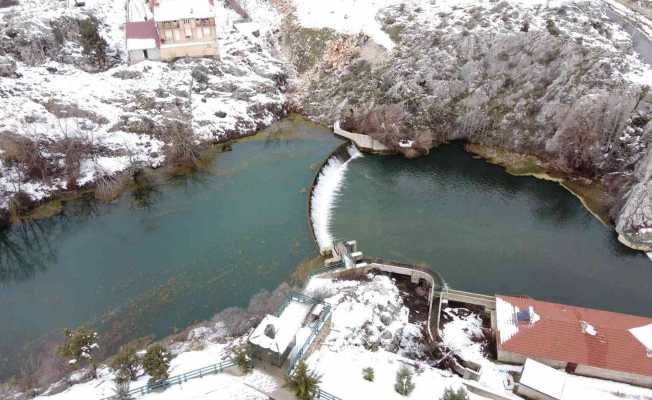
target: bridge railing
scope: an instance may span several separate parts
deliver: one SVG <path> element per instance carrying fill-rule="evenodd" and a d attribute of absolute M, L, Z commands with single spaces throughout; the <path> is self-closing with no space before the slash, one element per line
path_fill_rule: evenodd
<path fill-rule="evenodd" d="M 132 389 L 127 392 L 128 397 L 133 397 L 145 395 L 159 389 L 163 389 L 176 384 L 180 384 L 196 378 L 200 378 L 209 375 L 220 373 L 225 369 L 235 365 L 233 361 L 230 358 L 219 363 L 204 367 L 181 374 L 173 376 L 163 380 L 148 384 L 138 388 Z M 106 397 L 101 400 L 117 400 L 120 398 L 117 394 L 113 396 Z"/>

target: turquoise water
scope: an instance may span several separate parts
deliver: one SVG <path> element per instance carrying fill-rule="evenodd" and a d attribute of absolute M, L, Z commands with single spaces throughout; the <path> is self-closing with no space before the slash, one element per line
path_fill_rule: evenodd
<path fill-rule="evenodd" d="M 306 190 L 320 163 L 339 143 L 327 130 L 303 123 L 293 124 L 286 122 L 269 134 L 233 145 L 233 151 L 219 154 L 208 170 L 160 187 L 147 208 L 143 208 L 128 194 L 110 206 L 80 201 L 68 205 L 63 216 L 26 227 L 15 227 L 1 238 L 2 254 L 0 297 L 0 376 L 6 377 L 18 369 L 17 361 L 50 335 L 59 335 L 64 328 L 87 324 L 101 326 L 105 341 L 116 343 L 145 335 L 164 336 L 195 321 L 208 318 L 226 307 L 247 305 L 251 296 L 263 289 L 273 289 L 287 279 L 301 261 L 316 254 L 307 222 Z"/>
<path fill-rule="evenodd" d="M 271 290 L 287 279 L 301 262 L 318 254 L 307 223 L 306 192 L 320 163 L 341 143 L 325 129 L 297 121 L 284 121 L 271 131 L 233 145 L 233 151 L 218 154 L 207 171 L 179 178 L 157 188 L 146 203 L 129 193 L 109 206 L 82 200 L 68 204 L 62 216 L 25 226 L 16 226 L 0 236 L 0 370 L 0 379 L 12 375 L 50 338 L 60 338 L 62 329 L 83 324 L 100 327 L 105 348 L 145 335 L 163 337 L 230 306 L 245 306 L 252 295 L 264 289 Z M 488 293 L 527 294 L 539 298 L 652 316 L 652 263 L 641 253 L 631 251 L 618 244 L 610 229 L 601 225 L 584 210 L 577 199 L 554 183 L 507 175 L 502 169 L 471 158 L 460 145 L 449 145 L 420 160 L 367 156 L 351 161 L 334 214 L 333 233 L 340 239 L 357 239 L 364 253 L 407 262 L 425 263 L 438 270 L 455 288 Z"/>
<path fill-rule="evenodd" d="M 452 144 L 433 151 L 430 156 L 415 160 L 407 160 L 401 157 L 366 157 L 352 160 L 347 171 L 346 182 L 333 217 L 333 234 L 339 239 L 356 239 L 361 250 L 367 254 L 401 261 L 427 264 L 441 273 L 451 286 L 458 289 L 493 294 L 527 295 L 546 300 L 652 316 L 652 263 L 644 253 L 633 251 L 620 244 L 611 229 L 601 224 L 586 211 L 575 197 L 555 183 L 508 175 L 503 169 L 474 158 L 465 152 L 461 144 Z"/>

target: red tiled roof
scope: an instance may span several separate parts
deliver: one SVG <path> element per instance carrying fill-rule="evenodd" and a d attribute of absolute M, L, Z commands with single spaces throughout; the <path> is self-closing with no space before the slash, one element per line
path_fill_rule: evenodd
<path fill-rule="evenodd" d="M 630 329 L 652 324 L 652 318 L 642 317 L 546 302 L 528 298 L 497 295 L 497 299 L 501 299 L 522 310 L 526 310 L 531 306 L 540 319 L 531 324 L 523 322 L 519 323 L 518 332 L 500 343 L 500 325 L 497 334 L 497 343 L 498 349 L 537 358 L 561 361 L 648 376 L 652 376 L 652 358 L 648 357 L 646 347 L 630 333 Z M 597 330 L 596 336 L 584 333 L 581 326 L 581 320 L 586 322 Z M 497 318 L 504 318 L 509 316 L 502 315 Z"/>
<path fill-rule="evenodd" d="M 149 21 L 130 22 L 126 23 L 125 27 L 127 39 L 155 39 L 157 48 L 161 47 L 160 46 L 160 37 L 159 37 L 155 21 L 153 20 L 147 20 Z"/>

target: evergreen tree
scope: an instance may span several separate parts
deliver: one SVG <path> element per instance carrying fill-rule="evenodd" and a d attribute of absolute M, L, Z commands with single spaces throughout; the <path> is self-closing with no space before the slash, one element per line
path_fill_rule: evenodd
<path fill-rule="evenodd" d="M 406 367 L 401 367 L 397 373 L 396 378 L 395 388 L 396 392 L 404 396 L 408 396 L 413 390 L 415 386 L 412 380 L 412 372 Z"/>
<path fill-rule="evenodd" d="M 374 381 L 375 376 L 374 371 L 374 369 L 370 367 L 368 367 L 363 369 L 363 378 L 368 381 Z"/>
<path fill-rule="evenodd" d="M 460 387 L 457 391 L 455 391 L 451 388 L 446 388 L 444 393 L 440 399 L 441 400 L 469 400 L 468 394 L 464 388 Z"/>
<path fill-rule="evenodd" d="M 128 382 L 137 378 L 138 370 L 142 363 L 142 361 L 133 347 L 129 346 L 122 346 L 119 351 L 119 352 L 113 360 L 110 367 L 115 371 L 116 377 L 116 382 L 122 381 L 123 382 Z"/>
<path fill-rule="evenodd" d="M 92 17 L 80 22 L 80 33 L 81 35 L 80 40 L 82 47 L 82 53 L 93 58 L 98 66 L 104 66 L 106 59 L 106 54 L 107 42 L 102 37 L 99 32 L 99 23 L 97 19 Z"/>
<path fill-rule="evenodd" d="M 171 357 L 170 353 L 162 346 L 158 344 L 156 344 L 149 347 L 143 358 L 142 364 L 145 372 L 150 375 L 150 383 L 166 379 L 169 375 L 169 369 Z"/>
<path fill-rule="evenodd" d="M 60 357 L 68 359 L 68 364 L 73 365 L 86 363 L 90 366 L 93 377 L 97 377 L 96 372 L 97 365 L 95 361 L 94 354 L 99 348 L 97 341 L 98 333 L 84 327 L 81 327 L 75 330 L 67 329 L 64 332 L 66 339 L 64 343 L 57 348 L 57 353 Z"/>
<path fill-rule="evenodd" d="M 318 394 L 321 377 L 313 372 L 309 370 L 305 362 L 302 359 L 297 365 L 292 376 L 288 377 L 287 385 L 294 393 L 299 400 L 311 400 Z"/>
<path fill-rule="evenodd" d="M 246 374 L 252 371 L 253 367 L 253 361 L 249 353 L 248 349 L 246 345 L 240 345 L 242 346 L 237 346 L 233 348 L 232 353 L 232 357 L 234 362 L 243 373 Z"/>
<path fill-rule="evenodd" d="M 114 394 L 114 398 L 117 400 L 132 400 L 132 398 L 129 394 L 130 384 L 128 380 L 124 381 L 120 381 L 116 379 L 115 381 L 115 387 L 113 388 Z"/>

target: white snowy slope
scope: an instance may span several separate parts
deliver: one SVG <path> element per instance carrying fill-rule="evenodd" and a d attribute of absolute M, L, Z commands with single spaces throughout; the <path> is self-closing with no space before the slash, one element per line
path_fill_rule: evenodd
<path fill-rule="evenodd" d="M 40 143 L 55 143 L 65 138 L 82 138 L 93 143 L 101 154 L 82 160 L 78 185 L 90 183 L 102 175 L 112 175 L 125 169 L 130 163 L 137 162 L 142 165 L 156 167 L 164 162 L 165 129 L 178 123 L 190 123 L 197 142 L 213 141 L 250 134 L 274 122 L 282 113 L 286 101 L 277 79 L 284 74 L 283 63 L 273 57 L 266 35 L 276 14 L 270 7 L 262 8 L 252 15 L 261 17 L 262 25 L 254 18 L 246 31 L 223 25 L 236 20 L 230 11 L 218 8 L 220 60 L 196 59 L 174 63 L 144 62 L 127 66 L 123 25 L 125 16 L 122 0 L 88 0 L 85 7 L 66 7 L 64 2 L 54 1 L 46 3 L 24 0 L 17 6 L 4 9 L 5 19 L 0 21 L 0 31 L 5 23 L 37 38 L 50 29 L 50 24 L 64 17 L 84 19 L 91 14 L 100 20 L 101 33 L 109 45 L 108 53 L 120 60 L 116 66 L 104 72 L 86 72 L 76 65 L 83 59 L 79 44 L 69 41 L 64 44 L 57 58 L 30 64 L 17 62 L 16 76 L 0 77 L 0 135 L 21 136 Z M 11 196 L 20 190 L 37 200 L 47 197 L 57 190 L 66 188 L 66 181 L 59 176 L 47 182 L 27 181 L 16 184 L 16 171 L 0 163 L 0 207 L 4 207 Z M 199 83 L 192 72 L 200 69 L 207 80 Z M 61 155 L 43 153 L 44 157 L 62 161 Z M 251 7 L 258 3 L 251 0 Z"/>
<path fill-rule="evenodd" d="M 434 368 L 428 364 L 420 325 L 408 323 L 409 310 L 402 302 L 399 289 L 389 277 L 369 275 L 367 281 L 341 281 L 319 278 L 311 279 L 304 294 L 324 298 L 332 307 L 332 321 L 327 336 L 307 359 L 309 367 L 322 375 L 320 388 L 345 400 L 367 398 L 427 400 L 438 399 L 447 387 L 456 389 L 469 384 L 483 387 L 493 392 L 517 399 L 506 385 L 510 372 L 520 372 L 519 366 L 502 365 L 486 358 L 480 343 L 484 339 L 479 316 L 465 309 L 444 309 L 450 321 L 443 326 L 443 343 L 461 357 L 478 363 L 483 367 L 479 382 L 465 380 L 449 371 Z M 215 399 L 250 400 L 267 398 L 259 392 L 272 393 L 283 384 L 280 378 L 268 375 L 259 363 L 252 373 L 244 376 L 228 372 L 187 381 L 181 385 L 172 386 L 163 391 L 140 396 L 142 400 Z M 232 339 L 225 344 L 222 336 L 205 332 L 206 328 L 197 328 L 189 333 L 186 342 L 176 343 L 172 349 L 171 375 L 181 374 L 219 362 L 234 343 L 241 342 L 244 338 Z M 568 375 L 565 386 L 566 400 L 585 398 L 595 400 L 652 400 L 652 390 L 613 382 Z M 88 382 L 75 384 L 65 391 L 52 396 L 42 395 L 38 400 L 76 400 L 99 399 L 113 394 L 113 373 L 103 365 L 99 370 L 99 378 Z M 414 391 L 406 398 L 394 391 L 396 371 L 405 365 L 413 370 Z M 363 379 L 362 370 L 368 367 L 374 368 L 375 380 L 370 382 Z M 135 388 L 146 384 L 148 377 L 144 374 L 130 386 Z M 83 374 L 79 371 L 71 375 L 70 380 L 78 380 Z M 485 398 L 469 392 L 470 400 L 480 400 Z"/>

